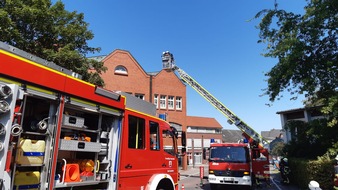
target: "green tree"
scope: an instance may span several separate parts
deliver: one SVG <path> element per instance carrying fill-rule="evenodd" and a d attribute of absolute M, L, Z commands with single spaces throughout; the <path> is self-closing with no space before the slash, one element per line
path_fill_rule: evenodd
<path fill-rule="evenodd" d="M 99 75 L 106 70 L 102 62 L 98 62 L 94 60 L 85 58 L 88 53 L 100 52 L 100 48 L 94 48 L 89 46 L 87 41 L 92 39 L 94 36 L 92 32 L 88 30 L 88 23 L 84 22 L 84 13 L 70 12 L 66 11 L 63 2 L 57 1 L 53 6 L 50 0 L 0 0 L 0 40 L 44 59 L 48 60 L 82 75 L 83 79 L 97 85 L 102 86 L 105 84 Z M 94 72 L 87 72 L 90 70 Z"/>
<path fill-rule="evenodd" d="M 284 142 L 277 142 L 274 146 L 271 151 L 271 155 L 276 156 L 284 156 L 284 149 L 285 145 Z"/>
<path fill-rule="evenodd" d="M 300 94 L 304 94 L 307 99 L 307 105 L 321 105 L 322 111 L 328 119 L 325 124 L 321 122 L 308 124 L 306 130 L 297 132 L 298 137 L 305 141 L 301 142 L 291 142 L 298 143 L 299 147 L 309 147 L 309 143 L 305 144 L 307 140 L 312 140 L 316 144 L 321 138 L 327 143 L 331 143 L 330 147 L 334 147 L 338 144 L 336 138 L 330 139 L 336 142 L 328 142 L 328 139 L 324 139 L 320 136 L 316 136 L 312 131 L 320 132 L 331 131 L 329 128 L 338 128 L 338 44 L 338 1 L 326 0 L 306 0 L 307 4 L 304 8 L 304 14 L 296 14 L 285 10 L 279 9 L 277 0 L 275 0 L 275 5 L 273 9 L 262 10 L 256 14 L 255 18 L 263 18 L 257 28 L 260 30 L 258 43 L 263 43 L 267 45 L 263 55 L 266 57 L 276 58 L 277 62 L 266 75 L 268 84 L 266 89 L 264 89 L 264 94 L 268 96 L 271 102 L 281 99 L 284 92 L 291 93 L 292 99 L 296 99 Z M 321 125 L 325 130 L 318 129 L 310 125 Z M 304 155 L 301 151 L 296 153 Z"/>

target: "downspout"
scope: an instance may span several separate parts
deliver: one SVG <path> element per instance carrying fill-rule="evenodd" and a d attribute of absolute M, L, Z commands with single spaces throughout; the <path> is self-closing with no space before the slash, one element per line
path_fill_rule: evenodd
<path fill-rule="evenodd" d="M 154 101 L 152 97 L 152 91 L 153 87 L 152 86 L 152 81 L 153 77 L 154 76 L 150 75 L 149 86 L 149 102 L 151 103 L 155 103 L 152 101 Z"/>

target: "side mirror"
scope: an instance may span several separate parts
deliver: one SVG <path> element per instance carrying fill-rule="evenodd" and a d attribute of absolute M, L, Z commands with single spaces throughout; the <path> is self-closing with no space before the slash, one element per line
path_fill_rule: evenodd
<path fill-rule="evenodd" d="M 178 138 L 178 132 L 176 128 L 175 127 L 171 127 L 173 135 L 177 138 Z"/>

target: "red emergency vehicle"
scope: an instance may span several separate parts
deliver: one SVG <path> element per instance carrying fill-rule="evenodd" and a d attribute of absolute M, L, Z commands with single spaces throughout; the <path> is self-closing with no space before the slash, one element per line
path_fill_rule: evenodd
<path fill-rule="evenodd" d="M 251 178 L 251 170 L 250 163 L 251 165 L 250 156 L 250 151 L 248 145 L 244 143 L 211 143 L 209 151 L 209 174 L 208 178 L 210 185 L 211 189 L 215 189 L 218 184 L 223 184 L 240 185 L 250 187 L 252 183 Z"/>
<path fill-rule="evenodd" d="M 254 184 L 259 184 L 262 179 L 269 180 L 269 165 L 267 157 L 264 155 L 262 149 L 252 147 L 249 143 L 240 142 L 238 143 L 211 143 L 209 151 L 209 171 L 208 180 L 210 184 L 211 189 L 216 189 L 220 186 L 241 186 L 247 189 L 251 189 Z"/>
<path fill-rule="evenodd" d="M 82 189 L 155 190 L 160 189 L 177 190 L 179 180 L 177 151 L 177 131 L 166 122 L 156 116 L 154 105 L 126 94 L 109 91 L 83 81 L 73 72 L 1 42 L 0 43 L 0 190 L 25 189 Z"/>
<path fill-rule="evenodd" d="M 162 53 L 163 68 L 169 70 L 176 71 L 182 80 L 183 81 L 190 86 L 225 116 L 228 118 L 228 123 L 233 124 L 243 132 L 243 136 L 248 142 L 246 145 L 242 144 L 211 144 L 211 152 L 219 152 L 219 150 L 224 150 L 224 155 L 227 151 L 225 150 L 231 149 L 236 156 L 242 159 L 233 162 L 227 161 L 225 155 L 222 157 L 211 158 L 209 165 L 209 182 L 213 188 L 217 184 L 225 184 L 242 185 L 250 187 L 254 184 L 258 184 L 259 185 L 262 180 L 268 183 L 270 182 L 269 161 L 269 154 L 267 148 L 268 142 L 258 133 L 254 130 L 216 98 L 188 74 L 176 65 L 172 54 L 168 51 Z M 234 168 L 235 172 L 230 171 Z M 248 149 L 244 147 L 248 145 Z"/>

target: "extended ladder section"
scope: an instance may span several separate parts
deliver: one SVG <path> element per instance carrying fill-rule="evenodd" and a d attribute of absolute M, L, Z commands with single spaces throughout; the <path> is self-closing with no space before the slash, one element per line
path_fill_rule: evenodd
<path fill-rule="evenodd" d="M 251 138 L 258 143 L 261 147 L 265 147 L 263 146 L 268 143 L 265 139 L 263 139 L 261 135 L 254 130 L 249 126 L 229 109 L 221 102 L 217 99 L 190 76 L 184 71 L 175 65 L 174 59 L 172 54 L 171 53 L 167 51 L 162 54 L 162 58 L 163 68 L 166 69 L 170 69 L 174 71 L 177 71 L 181 79 L 190 86 L 194 89 L 212 105 L 228 118 L 228 123 L 236 125 L 240 130 Z"/>

